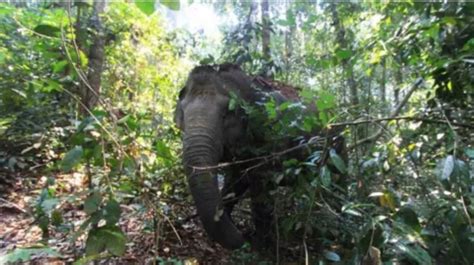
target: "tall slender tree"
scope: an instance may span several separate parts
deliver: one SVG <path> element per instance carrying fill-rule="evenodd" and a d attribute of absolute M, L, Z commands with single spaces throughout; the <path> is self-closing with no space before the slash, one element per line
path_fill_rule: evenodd
<path fill-rule="evenodd" d="M 90 47 L 88 57 L 89 61 L 88 64 L 87 83 L 83 83 L 81 89 L 81 97 L 82 101 L 81 112 L 86 114 L 86 109 L 92 109 L 97 105 L 101 91 L 101 79 L 103 70 L 105 43 L 105 32 L 103 23 L 101 16 L 104 12 L 107 4 L 107 0 L 95 0 L 93 3 L 93 10 L 90 22 L 91 27 L 93 31 L 92 36 L 92 43 Z"/>

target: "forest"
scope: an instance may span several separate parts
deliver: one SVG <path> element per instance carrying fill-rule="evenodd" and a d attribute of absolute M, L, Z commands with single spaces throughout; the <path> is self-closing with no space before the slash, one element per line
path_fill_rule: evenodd
<path fill-rule="evenodd" d="M 251 0 L 247 1 L 141 0 L 1 0 L 0 5 L 0 264 L 350 264 L 359 265 L 434 264 L 474 265 L 474 2 L 468 1 L 333 1 Z"/>

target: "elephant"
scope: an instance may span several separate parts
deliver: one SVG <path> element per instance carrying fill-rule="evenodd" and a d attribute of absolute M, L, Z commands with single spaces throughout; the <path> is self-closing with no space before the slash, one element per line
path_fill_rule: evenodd
<path fill-rule="evenodd" d="M 261 167 L 250 176 L 242 177 L 242 170 L 249 168 L 249 164 L 240 164 L 232 165 L 232 161 L 240 161 L 251 158 L 254 154 L 245 151 L 245 147 L 268 144 L 262 136 L 249 137 L 248 131 L 251 126 L 248 115 L 241 106 L 230 107 L 235 97 L 251 105 L 257 105 L 266 100 L 272 100 L 278 104 L 288 101 L 298 101 L 296 93 L 290 89 L 286 91 L 273 89 L 260 79 L 249 76 L 237 65 L 229 64 L 213 65 L 206 65 L 195 67 L 190 73 L 183 89 L 180 91 L 174 117 L 177 127 L 182 131 L 183 155 L 182 159 L 190 190 L 203 226 L 209 237 L 224 247 L 230 249 L 236 249 L 242 246 L 246 240 L 241 232 L 232 221 L 230 214 L 236 202 L 246 191 L 250 190 L 253 217 L 257 236 L 263 240 L 271 227 L 271 209 L 266 201 L 270 198 L 265 180 L 265 172 L 276 166 Z M 232 166 L 227 167 L 223 192 L 219 190 L 217 177 L 218 163 L 229 162 Z M 290 143 L 275 143 L 275 145 L 287 147 Z M 222 198 L 231 197 L 228 203 Z"/>

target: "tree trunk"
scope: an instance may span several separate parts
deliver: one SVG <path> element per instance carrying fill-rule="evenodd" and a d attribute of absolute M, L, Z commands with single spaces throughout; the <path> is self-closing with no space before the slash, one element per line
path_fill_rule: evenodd
<path fill-rule="evenodd" d="M 401 87 L 403 83 L 402 68 L 401 64 L 396 70 L 395 73 L 395 82 L 396 84 L 394 90 L 394 97 L 395 103 L 394 107 L 398 106 L 399 102 L 399 92 Z"/>
<path fill-rule="evenodd" d="M 345 78 L 348 86 L 350 90 L 350 100 L 352 105 L 358 105 L 359 101 L 358 99 L 357 84 L 354 77 L 353 67 L 350 61 L 352 56 L 347 57 L 349 58 L 344 58 L 341 60 Z M 336 41 L 339 45 L 339 48 L 343 50 L 351 50 L 350 47 L 349 42 L 346 37 L 345 29 L 340 21 L 336 3 L 332 3 L 330 7 L 333 19 L 333 25 L 336 31 Z"/>
<path fill-rule="evenodd" d="M 293 24 L 292 24 L 288 26 L 286 31 L 285 32 L 285 58 L 284 56 L 285 64 L 285 82 L 289 83 L 289 79 L 291 70 L 291 61 L 290 61 L 293 54 L 293 45 L 292 41 L 294 33 L 296 29 L 295 25 Z M 292 3 L 288 0 L 284 3 L 286 7 L 285 10 L 289 10 Z M 288 20 L 288 15 L 287 18 Z"/>
<path fill-rule="evenodd" d="M 263 58 L 268 62 L 270 59 L 270 29 L 269 8 L 269 4 L 268 0 L 262 0 L 261 5 L 261 12 L 262 20 L 261 18 L 262 26 L 262 50 Z"/>
<path fill-rule="evenodd" d="M 87 79 L 87 84 L 82 84 L 81 95 L 82 105 L 80 111 L 85 115 L 89 109 L 90 110 L 94 108 L 99 100 L 101 89 L 101 77 L 103 69 L 104 60 L 105 40 L 104 27 L 102 23 L 101 14 L 104 12 L 107 1 L 105 0 L 95 0 L 93 4 L 93 13 L 91 19 L 91 28 L 93 29 L 92 44 L 89 51 L 89 59 Z"/>
<path fill-rule="evenodd" d="M 381 109 L 383 114 L 385 114 L 388 108 L 386 106 L 386 81 L 387 83 L 386 76 L 386 58 L 384 57 L 381 62 L 382 72 L 380 88 L 380 93 L 381 103 L 382 108 Z"/>

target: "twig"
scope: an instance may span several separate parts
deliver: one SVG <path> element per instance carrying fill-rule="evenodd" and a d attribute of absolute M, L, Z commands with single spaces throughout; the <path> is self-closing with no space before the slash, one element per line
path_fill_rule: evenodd
<path fill-rule="evenodd" d="M 12 16 L 13 20 L 22 28 L 25 29 L 34 35 L 36 35 L 43 38 L 55 40 L 60 39 L 57 37 L 55 37 L 42 34 L 31 29 L 27 27 L 20 23 L 16 17 L 16 15 Z"/>
<path fill-rule="evenodd" d="M 363 124 L 370 123 L 374 123 L 384 121 L 399 120 L 403 120 L 420 121 L 430 123 L 446 124 L 450 124 L 455 126 L 469 128 L 473 128 L 474 130 L 474 125 L 456 122 L 449 122 L 445 120 L 431 119 L 422 117 L 404 116 L 398 116 L 396 117 L 389 117 L 373 119 L 361 120 L 351 121 L 347 122 L 333 123 L 328 124 L 328 126 L 333 127 L 337 127 L 350 126 Z"/>
<path fill-rule="evenodd" d="M 194 170 L 192 171 L 199 170 L 208 170 L 224 168 L 229 166 L 243 164 L 260 160 L 264 160 L 263 164 L 264 163 L 266 163 L 288 153 L 304 148 L 315 145 L 319 142 L 317 141 L 311 141 L 311 140 L 307 142 L 306 143 L 297 145 L 287 149 L 268 155 L 260 156 L 247 159 L 230 162 L 220 163 L 218 165 L 214 166 L 207 166 L 203 167 L 199 166 L 189 166 Z M 259 163 L 258 166 L 262 166 Z M 253 169 L 253 167 L 252 167 L 248 169 Z"/>
<path fill-rule="evenodd" d="M 457 134 L 447 116 L 444 109 L 442 107 L 439 101 L 437 99 L 436 101 L 439 109 L 440 109 L 443 116 L 449 126 L 450 129 L 453 134 L 454 138 L 453 155 L 456 156 L 456 153 L 458 144 L 458 140 L 459 138 Z"/>
<path fill-rule="evenodd" d="M 405 96 L 402 100 L 398 105 L 394 111 L 390 114 L 389 118 L 394 118 L 398 116 L 402 109 L 408 101 L 411 96 L 416 89 L 423 83 L 423 79 L 422 78 L 418 78 L 412 85 Z M 366 138 L 362 139 L 358 141 L 353 145 L 348 148 L 348 150 L 351 150 L 360 145 L 369 142 L 373 142 L 377 140 L 381 137 L 383 133 L 383 129 L 379 129 L 376 133 Z"/>
<path fill-rule="evenodd" d="M 13 208 L 25 214 L 29 213 L 18 205 L 14 203 L 9 201 L 2 198 L 0 198 L 0 202 L 1 201 L 4 203 L 9 207 Z M 1 204 L 0 207 L 2 207 Z"/>
<path fill-rule="evenodd" d="M 91 110 L 89 110 L 85 104 L 83 104 L 81 100 L 77 98 L 78 97 L 68 90 L 64 88 L 63 92 L 64 91 L 65 92 L 80 104 L 81 106 L 85 108 L 85 109 L 97 123 L 111 139 L 118 148 L 125 156 L 129 157 L 129 156 L 125 151 L 117 140 L 112 134 L 110 131 L 105 128 L 105 127 L 97 117 L 93 114 Z"/>

